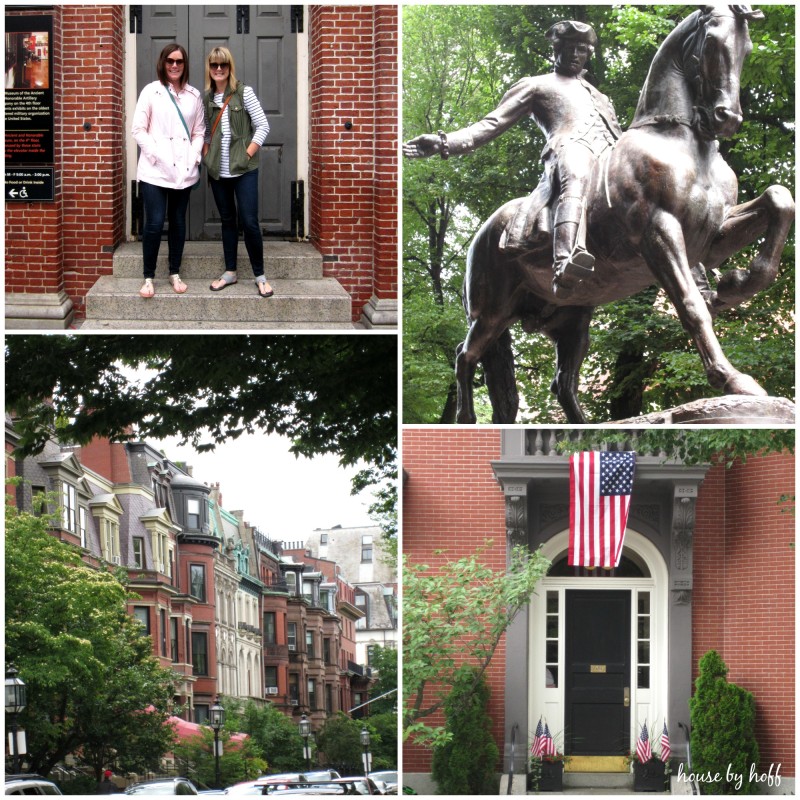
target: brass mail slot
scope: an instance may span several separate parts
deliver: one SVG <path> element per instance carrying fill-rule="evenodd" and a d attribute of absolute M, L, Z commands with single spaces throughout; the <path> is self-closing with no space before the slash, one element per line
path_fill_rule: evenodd
<path fill-rule="evenodd" d="M 590 673 L 606 673 L 606 664 L 599 665 L 591 664 L 590 667 Z"/>

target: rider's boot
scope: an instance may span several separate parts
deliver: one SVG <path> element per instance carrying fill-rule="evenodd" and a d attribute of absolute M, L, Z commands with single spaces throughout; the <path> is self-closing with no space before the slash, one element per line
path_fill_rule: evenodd
<path fill-rule="evenodd" d="M 578 283 L 593 274 L 594 256 L 585 248 L 585 207 L 581 198 L 567 197 L 561 199 L 555 217 L 554 234 L 554 273 L 553 286 L 556 296 L 562 298 L 568 296 Z"/>
<path fill-rule="evenodd" d="M 593 274 L 594 258 L 585 248 L 576 243 L 577 225 L 573 223 L 563 223 L 554 229 L 554 271 L 553 288 L 557 297 L 564 298 L 570 295 L 577 284 L 582 280 Z"/>

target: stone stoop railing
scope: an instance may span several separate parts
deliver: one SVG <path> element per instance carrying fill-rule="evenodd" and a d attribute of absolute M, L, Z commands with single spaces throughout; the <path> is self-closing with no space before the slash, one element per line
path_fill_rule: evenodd
<path fill-rule="evenodd" d="M 309 243 L 275 242 L 264 242 L 265 273 L 276 294 L 267 300 L 258 295 L 245 247 L 240 243 L 237 264 L 240 282 L 219 292 L 211 292 L 208 285 L 224 271 L 221 242 L 186 242 L 180 275 L 189 288 L 184 295 L 175 294 L 167 279 L 167 243 L 162 241 L 155 281 L 155 297 L 148 299 L 141 298 L 138 293 L 143 281 L 141 243 L 124 243 L 114 254 L 112 275 L 101 277 L 86 295 L 86 318 L 80 329 L 253 329 L 257 330 L 326 329 L 352 329 L 350 296 L 335 279 L 323 277 L 322 256 Z"/>

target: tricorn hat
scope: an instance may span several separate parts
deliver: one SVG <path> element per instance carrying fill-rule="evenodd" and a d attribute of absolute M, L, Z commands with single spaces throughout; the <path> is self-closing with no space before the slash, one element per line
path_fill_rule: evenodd
<path fill-rule="evenodd" d="M 566 20 L 555 23 L 546 33 L 546 38 L 554 43 L 559 40 L 575 40 L 582 41 L 593 47 L 597 44 L 597 37 L 592 27 L 588 24 L 577 21 Z"/>

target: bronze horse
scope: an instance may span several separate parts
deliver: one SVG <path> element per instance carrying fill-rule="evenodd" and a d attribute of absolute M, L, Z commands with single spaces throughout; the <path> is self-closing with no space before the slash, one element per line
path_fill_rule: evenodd
<path fill-rule="evenodd" d="M 555 343 L 556 371 L 551 387 L 571 424 L 587 422 L 577 396 L 580 367 L 589 347 L 589 326 L 595 307 L 633 295 L 656 281 L 665 289 L 685 329 L 695 342 L 710 384 L 727 394 L 760 395 L 767 394 L 753 378 L 736 370 L 724 355 L 711 323 L 715 315 L 748 299 L 775 281 L 779 260 L 795 213 L 791 192 L 776 184 L 752 201 L 737 206 L 737 178 L 719 153 L 717 138 L 732 136 L 742 122 L 739 92 L 742 63 L 752 48 L 747 21 L 764 17 L 748 6 L 709 6 L 691 14 L 668 35 L 653 60 L 631 126 L 597 165 L 588 215 L 588 248 L 597 256 L 594 271 L 565 298 L 555 297 L 552 287 L 552 241 L 540 241 L 521 253 L 504 250 L 501 239 L 525 198 L 510 201 L 491 216 L 473 238 L 468 256 L 463 296 L 470 330 L 457 352 L 458 423 L 474 423 L 473 381 L 477 363 L 482 362 L 496 423 L 515 421 L 519 403 L 509 328 L 519 321 L 525 331 L 546 333 Z M 705 274 L 762 235 L 766 239 L 747 269 L 732 269 L 724 273 L 713 291 Z"/>

